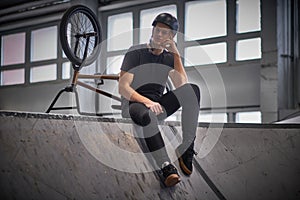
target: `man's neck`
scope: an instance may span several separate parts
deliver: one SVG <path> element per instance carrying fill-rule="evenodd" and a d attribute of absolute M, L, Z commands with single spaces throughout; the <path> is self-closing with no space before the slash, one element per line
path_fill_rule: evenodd
<path fill-rule="evenodd" d="M 163 51 L 163 49 L 159 49 L 153 48 L 152 51 L 153 54 L 156 55 L 160 55 Z"/>
<path fill-rule="evenodd" d="M 149 49 L 150 49 L 152 54 L 156 55 L 160 55 L 163 51 L 163 49 L 159 48 L 154 48 L 150 43 L 147 45 Z"/>

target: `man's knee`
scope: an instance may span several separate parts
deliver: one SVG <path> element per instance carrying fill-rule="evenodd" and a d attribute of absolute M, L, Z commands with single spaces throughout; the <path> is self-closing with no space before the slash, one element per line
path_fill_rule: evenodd
<path fill-rule="evenodd" d="M 191 95 L 195 95 L 197 99 L 198 104 L 200 104 L 200 90 L 198 86 L 198 85 L 191 83 L 187 83 L 182 87 L 185 87 L 185 91 L 188 91 L 189 94 L 185 94 L 189 96 Z M 194 90 L 189 90 L 192 88 Z M 190 93 L 194 92 L 193 93 L 193 94 Z"/>
<path fill-rule="evenodd" d="M 198 86 L 199 85 L 194 84 L 190 84 L 193 89 L 199 103 L 200 103 L 200 90 Z"/>
<path fill-rule="evenodd" d="M 140 103 L 131 103 L 129 107 L 129 113 L 131 118 L 134 122 L 135 123 L 140 126 L 146 126 L 150 124 L 151 120 L 151 119 L 149 115 L 149 109 L 144 105 Z"/>

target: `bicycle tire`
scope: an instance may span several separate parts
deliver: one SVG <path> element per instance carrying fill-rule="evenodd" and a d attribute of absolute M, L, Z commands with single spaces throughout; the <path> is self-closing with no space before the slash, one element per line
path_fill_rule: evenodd
<path fill-rule="evenodd" d="M 79 70 L 82 66 L 86 66 L 93 63 L 98 56 L 100 51 L 100 43 L 102 40 L 101 27 L 99 23 L 95 14 L 90 9 L 85 6 L 81 5 L 77 5 L 69 8 L 64 14 L 61 21 L 60 26 L 60 39 L 63 51 L 73 65 L 74 70 L 77 66 Z M 92 36 L 88 36 L 90 40 L 87 49 L 85 59 L 84 58 L 84 54 L 85 46 L 87 41 L 86 34 L 93 34 Z M 78 40 L 76 49 L 76 36 Z M 83 37 L 79 37 L 80 34 Z"/>

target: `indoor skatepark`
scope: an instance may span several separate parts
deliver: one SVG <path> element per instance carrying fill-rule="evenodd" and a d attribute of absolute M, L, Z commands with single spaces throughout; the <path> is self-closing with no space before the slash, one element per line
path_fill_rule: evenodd
<path fill-rule="evenodd" d="M 194 164 L 195 171 L 189 178 L 181 173 L 182 181 L 173 188 L 167 188 L 162 185 L 156 173 L 150 172 L 139 173 L 146 164 L 144 158 L 134 159 L 127 155 L 126 162 L 135 161 L 130 164 L 136 167 L 136 172 L 125 172 L 129 169 L 115 169 L 125 164 L 113 150 L 114 146 L 106 142 L 101 144 L 104 139 L 124 150 L 140 154 L 141 149 L 134 138 L 132 125 L 129 120 L 115 120 L 107 118 L 86 117 L 37 113 L 7 112 L 2 111 L 0 115 L 1 125 L 0 133 L 1 175 L 1 199 L 238 199 L 300 199 L 300 190 L 298 182 L 300 175 L 299 168 L 300 124 L 275 124 L 269 125 L 241 124 L 199 124 L 197 131 L 196 148 L 198 152 Z M 175 132 L 169 127 L 173 127 L 180 132 L 180 124 L 175 122 L 167 122 L 162 125 L 166 139 Z M 111 159 L 119 159 L 116 167 L 109 166 L 107 161 L 97 154 L 98 150 L 105 152 L 105 156 L 112 157 Z M 99 141 L 98 146 L 91 141 Z"/>
<path fill-rule="evenodd" d="M 295 0 L 243 0 L 183 1 L 167 0 L 43 0 L 37 1 L 11 0 L 0 2 L 0 173 L 0 198 L 5 200 L 16 199 L 156 199 L 222 199 L 233 200 L 246 199 L 289 200 L 300 199 L 300 146 L 300 118 L 299 17 L 299 2 Z M 150 42 L 153 17 L 162 12 L 167 12 L 177 17 L 180 25 L 175 41 L 181 56 L 189 81 L 199 86 L 201 93 L 200 112 L 196 132 L 194 170 L 190 177 L 184 175 L 180 169 L 175 150 L 182 140 L 181 109 L 159 125 L 170 158 L 178 170 L 182 182 L 173 187 L 164 187 L 161 172 L 153 168 L 152 161 L 145 149 L 146 143 L 136 138 L 136 125 L 128 118 L 121 118 L 120 95 L 118 91 L 119 72 L 125 54 L 130 46 Z M 172 85 L 168 81 L 166 90 L 173 90 Z"/>

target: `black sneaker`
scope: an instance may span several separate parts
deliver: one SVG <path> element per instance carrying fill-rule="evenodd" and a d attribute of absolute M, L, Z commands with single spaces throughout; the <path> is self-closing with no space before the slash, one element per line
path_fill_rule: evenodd
<path fill-rule="evenodd" d="M 168 162 L 165 162 L 163 165 L 161 171 L 162 169 L 163 177 L 165 178 L 164 181 L 165 186 L 170 187 L 174 186 L 181 181 L 180 178 L 180 177 L 177 170 L 173 165 Z"/>
<path fill-rule="evenodd" d="M 176 149 L 176 153 L 178 157 L 179 164 L 182 171 L 185 175 L 191 175 L 193 170 L 193 166 L 192 164 L 194 155 L 197 155 L 197 152 L 194 151 L 194 143 L 192 143 L 188 149 L 182 154 L 180 153 L 179 148 Z"/>

